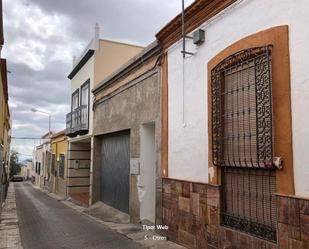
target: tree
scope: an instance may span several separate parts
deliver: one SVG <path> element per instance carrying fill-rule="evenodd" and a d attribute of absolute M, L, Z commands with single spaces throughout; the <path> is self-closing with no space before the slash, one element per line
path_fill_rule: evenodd
<path fill-rule="evenodd" d="M 18 174 L 19 172 L 20 174 L 21 169 L 21 165 L 18 161 L 18 152 L 16 150 L 12 149 L 11 151 L 10 160 L 10 178 L 14 175 Z"/>

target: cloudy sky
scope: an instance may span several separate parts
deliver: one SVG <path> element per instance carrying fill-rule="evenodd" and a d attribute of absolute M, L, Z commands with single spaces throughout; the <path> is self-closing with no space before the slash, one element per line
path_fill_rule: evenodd
<path fill-rule="evenodd" d="M 72 68 L 72 55 L 78 55 L 93 37 L 95 22 L 99 23 L 101 28 L 101 38 L 114 40 L 141 45 L 146 45 L 154 40 L 155 33 L 181 10 L 181 0 L 50 0 L 3 0 L 5 44 L 2 57 L 7 58 L 9 74 L 8 74 L 10 103 L 13 122 L 12 137 L 41 137 L 48 129 L 48 117 L 40 114 L 31 112 L 31 108 L 38 108 L 52 113 L 52 130 L 57 131 L 65 128 L 65 114 L 70 110 L 70 100 L 69 81 L 66 77 Z M 24 155 L 31 155 L 35 142 L 30 140 L 13 140 L 12 145 L 20 153 Z M 185 0 L 185 6 L 189 5 L 194 0 Z"/>

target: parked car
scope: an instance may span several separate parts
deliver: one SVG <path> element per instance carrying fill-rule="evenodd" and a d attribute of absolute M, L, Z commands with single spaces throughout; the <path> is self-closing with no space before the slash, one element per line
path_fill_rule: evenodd
<path fill-rule="evenodd" d="M 24 180 L 22 176 L 16 175 L 14 175 L 11 179 L 12 182 L 22 182 Z"/>

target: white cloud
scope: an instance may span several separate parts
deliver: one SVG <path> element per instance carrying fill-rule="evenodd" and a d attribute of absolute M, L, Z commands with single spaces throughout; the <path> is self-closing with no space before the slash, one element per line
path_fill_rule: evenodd
<path fill-rule="evenodd" d="M 36 5 L 25 4 L 22 0 L 13 0 L 15 1 L 4 0 L 5 10 L 4 14 L 5 24 L 5 28 L 8 34 L 4 49 L 4 56 L 8 56 L 13 61 L 19 63 L 23 63 L 27 65 L 32 69 L 36 71 L 40 71 L 46 69 L 46 64 L 55 61 L 61 61 L 67 63 L 71 60 L 73 52 L 76 48 L 75 44 L 72 40 L 72 36 L 69 31 L 72 24 L 69 18 L 62 14 L 44 12 Z M 10 34 L 22 34 L 24 35 L 14 36 Z"/>
<path fill-rule="evenodd" d="M 94 23 L 99 22 L 102 28 L 102 38 L 116 40 L 145 45 L 155 39 L 155 33 L 181 10 L 181 0 L 175 0 L 127 0 L 123 1 L 119 0 L 66 0 L 62 1 L 44 0 L 3 0 L 5 42 L 2 55 L 8 59 L 8 69 L 13 72 L 8 75 L 11 113 L 13 118 L 13 136 L 22 137 L 40 137 L 48 130 L 48 117 L 30 112 L 32 107 L 38 107 L 52 112 L 52 129 L 56 131 L 65 128 L 65 114 L 70 110 L 70 89 L 67 75 L 71 69 L 72 55 L 78 55 L 94 35 Z M 20 153 L 29 154 L 33 149 L 34 141 L 13 140 L 12 144 Z M 194 0 L 185 0 L 186 6 Z"/>
<path fill-rule="evenodd" d="M 46 45 L 43 43 L 39 41 L 31 40 L 17 40 L 14 45 L 16 46 L 10 46 L 8 49 L 8 53 L 12 54 L 11 59 L 18 63 L 22 63 L 27 65 L 32 69 L 36 71 L 44 70 L 45 66 L 45 61 L 44 54 L 46 50 Z"/>

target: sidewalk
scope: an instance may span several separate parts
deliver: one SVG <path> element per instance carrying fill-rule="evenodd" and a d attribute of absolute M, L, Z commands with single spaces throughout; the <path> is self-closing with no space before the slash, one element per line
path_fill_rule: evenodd
<path fill-rule="evenodd" d="M 146 248 L 153 249 L 184 249 L 186 248 L 170 241 L 165 240 L 165 237 L 156 233 L 152 231 L 143 230 L 142 226 L 130 223 L 128 215 L 122 213 L 104 204 L 99 202 L 92 206 L 87 208 L 76 204 L 68 200 L 64 200 L 56 195 L 45 191 L 40 189 L 42 191 L 46 193 L 51 197 L 82 214 L 102 224 L 136 242 L 140 244 Z M 40 188 L 34 187 L 38 190 Z"/>
<path fill-rule="evenodd" d="M 18 224 L 18 219 L 16 207 L 16 203 L 15 190 L 14 183 L 10 183 L 5 204 L 2 210 L 0 228 L 0 249 L 22 249 L 21 241 Z"/>
<path fill-rule="evenodd" d="M 166 237 L 152 231 L 148 230 L 143 230 L 142 226 L 130 223 L 129 222 L 129 218 L 119 212 L 112 211 L 113 208 L 109 207 L 103 203 L 98 203 L 88 208 L 82 207 L 75 204 L 68 200 L 60 201 L 78 212 L 91 218 L 100 223 L 105 225 L 111 229 L 131 239 L 140 244 L 146 248 L 153 249 L 186 249 L 186 248 L 170 241 L 166 240 Z"/>

